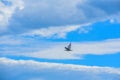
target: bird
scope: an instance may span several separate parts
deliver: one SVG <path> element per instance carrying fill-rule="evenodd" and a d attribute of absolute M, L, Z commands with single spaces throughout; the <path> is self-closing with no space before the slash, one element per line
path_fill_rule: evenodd
<path fill-rule="evenodd" d="M 66 48 L 65 46 L 65 51 L 72 51 L 71 48 L 71 43 L 69 43 L 69 44 Z"/>

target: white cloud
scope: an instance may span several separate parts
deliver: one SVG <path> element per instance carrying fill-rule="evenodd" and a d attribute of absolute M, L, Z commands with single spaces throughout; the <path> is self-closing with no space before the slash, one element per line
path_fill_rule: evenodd
<path fill-rule="evenodd" d="M 26 56 L 31 57 L 41 58 L 48 59 L 82 59 L 84 55 L 89 55 L 87 54 L 94 55 L 102 55 L 111 54 L 115 54 L 120 52 L 120 39 L 113 39 L 109 40 L 100 41 L 92 42 L 72 42 L 72 50 L 73 51 L 69 52 L 64 51 L 64 47 L 68 45 L 69 42 L 41 42 L 33 43 L 32 45 L 32 42 L 26 43 L 23 41 L 25 43 L 22 43 L 28 46 L 21 46 L 23 45 L 16 46 L 18 45 L 9 47 L 8 46 L 4 47 L 3 51 L 1 51 L 1 55 L 5 55 L 3 56 L 10 55 Z"/>
<path fill-rule="evenodd" d="M 0 45 L 15 45 L 24 44 L 25 42 L 21 39 L 19 39 L 16 37 L 13 38 L 13 36 L 1 36 L 0 39 Z"/>
<path fill-rule="evenodd" d="M 14 60 L 6 58 L 0 58 L 0 76 L 1 74 L 0 79 L 3 80 L 81 80 L 79 79 L 84 80 L 119 80 L 120 78 L 120 69 L 118 68 L 106 67 L 90 66 L 77 65 L 67 64 L 50 63 L 46 62 L 38 62 L 30 60 Z"/>
<path fill-rule="evenodd" d="M 34 35 L 32 36 L 37 35 L 44 37 L 49 37 L 47 38 L 52 37 L 65 38 L 66 34 L 67 33 L 75 30 L 79 28 L 79 25 L 74 25 L 76 26 L 70 26 L 56 27 L 51 27 L 45 28 L 34 30 L 30 32 L 23 34 L 25 35 L 29 35 L 31 36 Z"/>
<path fill-rule="evenodd" d="M 62 42 L 60 43 L 56 43 L 54 46 L 54 44 L 49 47 L 45 49 L 43 49 L 33 53 L 29 53 L 29 56 L 42 58 L 55 59 L 78 59 L 83 58 L 81 57 L 88 54 L 95 55 L 99 55 L 110 54 L 114 54 L 120 52 L 120 39 L 113 39 L 109 40 L 94 42 L 80 42 L 82 43 L 74 42 L 72 44 L 72 50 L 74 51 L 68 52 L 64 51 L 64 47 L 68 45 L 66 43 L 62 43 Z M 25 55 L 27 56 L 26 53 Z"/>
<path fill-rule="evenodd" d="M 37 35 L 44 37 L 51 38 L 51 37 L 58 38 L 65 38 L 67 33 L 77 30 L 81 30 L 78 32 L 85 33 L 86 33 L 90 30 L 86 30 L 82 27 L 87 26 L 91 24 L 85 24 L 81 25 L 75 25 L 71 26 L 73 25 L 67 26 L 63 26 L 53 27 L 43 28 L 31 31 L 27 33 L 22 34 L 26 36 L 27 35 L 28 37 L 28 35 L 32 36 Z"/>
<path fill-rule="evenodd" d="M 5 27 L 8 25 L 9 21 L 14 13 L 15 13 L 15 10 L 18 9 L 22 10 L 24 8 L 23 1 L 21 0 L 15 1 L 17 0 L 1 0 L 0 3 L 0 21 L 1 25 L 0 23 L 0 29 L 1 31 L 7 28 Z M 10 5 L 7 4 L 8 2 L 9 4 Z"/>

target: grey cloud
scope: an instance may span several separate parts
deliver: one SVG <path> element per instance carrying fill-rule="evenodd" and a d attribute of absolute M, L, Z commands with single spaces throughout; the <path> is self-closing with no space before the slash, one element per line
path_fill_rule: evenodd
<path fill-rule="evenodd" d="M 118 0 L 105 0 L 107 1 L 103 0 L 98 1 L 92 0 L 88 2 L 94 7 L 96 7 L 103 10 L 104 11 L 108 14 L 114 14 L 120 12 L 120 1 Z"/>

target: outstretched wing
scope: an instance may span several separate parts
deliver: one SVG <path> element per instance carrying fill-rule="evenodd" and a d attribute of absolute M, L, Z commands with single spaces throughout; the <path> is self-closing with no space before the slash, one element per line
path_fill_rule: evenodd
<path fill-rule="evenodd" d="M 68 46 L 68 49 L 71 49 L 71 42 Z"/>

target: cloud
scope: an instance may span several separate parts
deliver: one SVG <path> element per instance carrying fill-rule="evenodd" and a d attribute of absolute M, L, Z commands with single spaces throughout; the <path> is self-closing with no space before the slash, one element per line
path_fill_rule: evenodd
<path fill-rule="evenodd" d="M 16 37 L 13 38 L 13 36 L 1 36 L 0 39 L 0 45 L 16 45 L 25 44 L 23 40 L 21 39 L 19 39 Z"/>
<path fill-rule="evenodd" d="M 36 51 L 36 42 L 38 42 L 34 40 L 33 42 L 33 39 L 27 38 L 28 37 L 19 36 L 13 35 L 15 36 L 8 35 L 6 36 L 1 36 L 0 39 L 0 54 L 1 52 L 0 56 L 4 54 L 2 53 L 8 54 L 8 56 L 10 52 L 12 54 L 13 52 L 13 54 L 17 52 L 17 53 L 21 53 L 30 52 Z"/>
<path fill-rule="evenodd" d="M 86 28 L 83 28 L 83 27 L 91 24 L 85 24 L 81 25 L 74 25 L 66 26 L 52 27 L 38 29 L 22 34 L 25 36 L 33 36 L 37 35 L 43 37 L 52 38 L 50 37 L 57 38 L 65 38 L 67 34 L 67 33 L 78 30 L 82 33 L 86 33 L 89 31 L 84 29 Z"/>
<path fill-rule="evenodd" d="M 37 1 L 36 2 L 32 0 L 26 0 L 25 2 L 26 6 L 25 10 L 22 12 L 21 10 L 21 18 L 24 19 L 23 17 L 27 16 L 30 19 L 26 21 L 32 21 L 34 22 L 33 25 L 35 28 L 34 23 L 40 22 L 39 23 L 39 25 L 43 27 L 48 26 L 55 26 L 59 25 L 60 26 L 67 25 L 71 25 L 87 23 L 99 21 L 106 19 L 109 19 L 113 14 L 113 16 L 119 13 L 120 12 L 119 5 L 120 2 L 118 0 L 114 0 L 108 1 L 110 0 L 105 1 L 101 0 L 101 1 L 90 0 L 92 1 L 86 0 L 69 0 L 69 2 L 66 0 L 55 1 L 53 0 L 50 2 L 49 0 L 45 0 Z M 33 10 L 35 11 L 31 11 L 31 9 Z M 113 3 L 112 4 L 112 5 L 109 4 Z M 92 12 L 91 13 L 91 14 L 88 13 Z M 36 21 L 33 21 L 34 20 Z"/>
<path fill-rule="evenodd" d="M 0 0 L 0 24 L 1 22 L 0 27 L 0 31 L 4 30 L 4 28 L 5 30 L 7 25 L 8 27 L 8 25 L 10 21 L 9 21 L 15 12 L 17 8 L 18 9 L 22 10 L 24 8 L 23 1 L 21 0 L 15 1 L 17 0 Z"/>
<path fill-rule="evenodd" d="M 1 70 L 0 75 L 1 75 L 0 78 L 2 80 L 81 80 L 79 79 L 84 80 L 118 80 L 120 79 L 119 75 L 120 77 L 120 69 L 118 68 L 107 67 L 91 66 L 78 65 L 66 64 L 51 63 L 45 62 L 38 62 L 30 60 L 14 60 L 6 58 L 0 58 L 0 72 Z"/>
<path fill-rule="evenodd" d="M 24 34 L 22 35 L 29 36 L 27 35 L 31 36 L 38 35 L 44 37 L 49 37 L 47 38 L 52 37 L 61 38 L 65 38 L 66 34 L 67 33 L 75 30 L 79 28 L 79 25 L 74 25 L 76 26 L 70 26 L 56 27 L 51 27 L 39 29 L 34 30 Z"/>
<path fill-rule="evenodd" d="M 39 57 L 41 58 L 56 59 L 78 59 L 82 58 L 83 55 L 89 55 L 87 54 L 96 55 L 101 55 L 110 54 L 114 54 L 120 52 L 120 39 L 113 39 L 109 40 L 94 42 L 85 42 L 81 43 L 83 42 L 80 43 L 76 42 L 75 44 L 73 41 L 72 46 L 72 50 L 74 51 L 68 52 L 70 53 L 64 51 L 64 47 L 68 45 L 65 43 L 57 43 L 56 45 L 52 45 L 48 48 L 41 50 L 40 51 L 29 54 L 29 56 Z"/>
<path fill-rule="evenodd" d="M 104 0 L 99 1 L 93 0 L 68 0 L 62 0 L 58 1 L 52 0 L 51 1 L 47 0 L 36 0 L 38 1 L 30 0 L 24 0 L 25 6 L 24 10 L 20 11 L 17 11 L 12 18 L 10 25 L 9 25 L 11 29 L 10 30 L 11 32 L 15 34 L 18 33 L 24 33 L 28 32 L 33 31 L 33 33 L 37 33 L 39 29 L 40 30 L 39 34 L 43 36 L 51 36 L 47 34 L 45 35 L 43 34 L 44 28 L 51 29 L 52 26 L 52 30 L 54 27 L 60 27 L 65 26 L 66 28 L 69 24 L 70 28 L 73 25 L 78 25 L 91 23 L 92 24 L 96 22 L 104 21 L 109 20 L 113 20 L 114 22 L 118 21 L 118 20 L 117 16 L 118 18 L 120 11 L 119 7 L 120 8 L 119 4 L 120 2 L 118 0 L 114 0 L 108 1 L 110 0 L 102 1 Z M 57 29 L 55 28 L 56 31 L 51 32 L 51 34 L 56 33 L 57 31 Z M 59 36 L 63 36 L 66 34 L 60 34 L 62 35 L 57 35 Z M 113 5 L 110 5 L 111 4 Z"/>
<path fill-rule="evenodd" d="M 32 57 L 48 59 L 82 59 L 84 55 L 89 55 L 87 54 L 94 55 L 102 55 L 111 54 L 115 54 L 120 52 L 120 41 L 119 37 L 118 39 L 110 39 L 101 41 L 91 42 L 93 41 L 85 42 L 72 42 L 72 50 L 73 51 L 69 52 L 64 51 L 64 47 L 68 45 L 69 42 L 47 42 L 39 41 L 38 39 L 38 43 L 36 39 L 36 43 L 33 39 L 33 43 L 31 39 L 31 42 L 29 38 L 28 40 L 26 38 L 25 42 L 24 39 L 23 40 L 24 43 L 21 45 L 22 44 L 11 46 L 6 46 L 2 47 L 2 50 L 0 55 L 6 56 L 9 55 L 14 55 L 23 56 Z M 27 40 L 28 42 L 26 42 Z"/>

